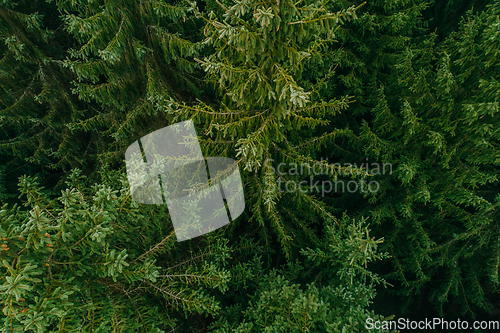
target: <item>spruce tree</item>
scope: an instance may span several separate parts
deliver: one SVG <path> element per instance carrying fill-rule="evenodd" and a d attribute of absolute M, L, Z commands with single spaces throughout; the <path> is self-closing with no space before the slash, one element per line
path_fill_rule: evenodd
<path fill-rule="evenodd" d="M 72 41 L 58 24 L 57 7 L 45 1 L 6 1 L 0 3 L 0 148 L 1 152 L 0 165 L 0 182 L 4 182 L 7 187 L 0 195 L 5 197 L 12 196 L 17 184 L 17 178 L 24 173 L 38 173 L 45 181 L 49 176 L 53 185 L 55 178 L 59 177 L 57 169 L 68 172 L 71 167 L 82 166 L 91 154 L 95 152 L 94 147 L 95 143 L 89 143 L 93 138 L 80 131 L 72 131 L 65 124 L 77 120 L 86 109 L 71 92 L 70 85 L 72 73 L 59 63 L 65 58 L 68 45 Z"/>
<path fill-rule="evenodd" d="M 198 24 L 181 4 L 160 2 L 41 1 L 32 2 L 10 0 L 2 2 L 0 24 L 1 84 L 0 97 L 1 127 L 0 138 L 4 161 L 0 175 L 5 175 L 10 195 L 15 189 L 15 180 L 25 172 L 33 173 L 38 172 L 44 184 L 52 186 L 77 166 L 87 174 L 93 172 L 96 180 L 98 167 L 121 161 L 123 151 L 135 138 L 166 125 L 169 121 L 163 113 L 158 117 L 157 110 L 162 108 L 163 100 L 171 96 L 179 101 L 192 99 L 203 94 L 203 83 L 195 71 L 196 64 L 192 58 L 198 51 Z"/>
<path fill-rule="evenodd" d="M 237 233 L 246 232 L 255 233 L 255 228 L 267 242 L 271 242 L 275 234 L 288 260 L 300 248 L 317 241 L 316 230 L 321 229 L 322 221 L 335 218 L 311 189 L 281 193 L 279 184 L 288 181 L 300 182 L 309 175 L 298 175 L 288 171 L 295 165 L 330 168 L 336 173 L 342 169 L 320 160 L 314 151 L 333 134 L 326 132 L 316 136 L 311 132 L 315 128 L 330 124 L 326 117 L 338 114 L 348 107 L 350 96 L 323 100 L 321 92 L 326 82 L 334 77 L 335 63 L 330 64 L 317 78 L 308 77 L 307 73 L 328 57 L 328 48 L 335 48 L 335 32 L 344 22 L 356 18 L 356 6 L 333 11 L 334 7 L 327 2 L 317 1 L 300 2 L 300 6 L 291 1 L 280 1 L 267 7 L 259 2 L 246 1 L 229 4 L 218 3 L 223 14 L 218 16 L 214 11 L 207 14 L 192 9 L 207 22 L 203 32 L 206 37 L 202 42 L 213 49 L 210 55 L 202 59 L 195 58 L 206 71 L 208 79 L 215 85 L 219 94 L 219 103 L 178 103 L 172 99 L 167 100 L 165 111 L 177 121 L 190 117 L 196 123 L 203 125 L 205 135 L 202 139 L 206 155 L 221 156 L 234 156 L 249 180 L 248 190 L 245 196 L 252 213 L 250 225 L 244 226 Z M 281 163 L 287 164 L 287 174 L 277 174 L 276 167 Z M 354 169 L 354 174 L 363 172 Z M 231 228 L 239 227 L 236 222 Z"/>
<path fill-rule="evenodd" d="M 369 211 L 373 222 L 381 225 L 373 231 L 386 237 L 385 249 L 392 255 L 393 267 L 387 277 L 399 280 L 402 286 L 399 291 L 413 297 L 423 292 L 426 297 L 432 300 L 442 315 L 444 303 L 451 301 L 465 313 L 472 315 L 481 309 L 495 312 L 498 289 L 498 211 L 499 133 L 495 126 L 498 122 L 498 45 L 495 41 L 498 31 L 498 6 L 496 2 L 488 6 L 485 12 L 473 14 L 471 10 L 463 19 L 458 31 L 451 34 L 442 44 L 438 44 L 436 33 L 424 38 L 414 39 L 397 58 L 399 63 L 389 73 L 390 80 L 376 80 L 371 94 L 374 105 L 370 109 L 370 116 L 361 118 L 355 129 L 346 136 L 350 151 L 378 162 L 391 163 L 394 167 L 394 175 L 379 175 L 380 191 L 372 195 L 350 197 L 369 205 L 364 209 L 358 209 L 360 215 L 366 215 Z"/>
<path fill-rule="evenodd" d="M 101 184 L 90 185 L 80 171 L 74 170 L 56 201 L 43 194 L 43 189 L 33 177 L 22 177 L 18 183 L 23 205 L 10 207 L 5 204 L 0 212 L 0 262 L 0 284 L 2 311 L 5 316 L 0 327 L 2 332 L 80 332 L 121 331 L 164 332 L 169 328 L 200 325 L 195 314 L 214 315 L 220 310 L 219 302 L 207 291 L 212 288 L 226 289 L 231 274 L 225 267 L 230 251 L 224 238 L 216 239 L 212 236 L 198 244 L 186 244 L 182 247 L 176 246 L 175 233 L 165 219 L 167 209 L 163 206 L 140 206 L 131 199 L 126 178 L 123 173 L 110 172 Z M 192 318 L 190 322 L 183 322 L 190 313 Z"/>
<path fill-rule="evenodd" d="M 58 1 L 58 8 L 63 15 L 64 29 L 78 41 L 77 47 L 68 48 L 68 58 L 62 62 L 76 75 L 72 91 L 80 99 L 88 103 L 98 105 L 99 113 L 68 124 L 69 129 L 90 132 L 99 131 L 100 139 L 105 142 L 98 154 L 98 161 L 102 166 L 111 163 L 122 162 L 123 152 L 135 139 L 172 123 L 172 119 L 161 112 L 164 107 L 164 101 L 170 98 L 178 102 L 192 100 L 202 95 L 203 84 L 196 72 L 196 63 L 193 59 L 199 52 L 200 48 L 198 32 L 199 23 L 190 12 L 186 2 L 174 1 L 149 1 L 141 2 L 116 0 L 103 2 L 85 1 L 78 3 L 71 1 Z"/>
<path fill-rule="evenodd" d="M 394 292 L 410 296 L 410 303 L 421 294 L 431 299 L 440 311 L 450 300 L 468 314 L 497 310 L 499 257 L 498 194 L 498 42 L 500 5 L 493 3 L 482 12 L 483 0 L 460 21 L 455 18 L 469 5 L 462 1 L 383 0 L 363 1 L 282 0 L 266 3 L 251 0 L 163 1 L 3 1 L 0 6 L 0 199 L 4 204 L 0 214 L 0 294 L 4 315 L 2 331 L 169 331 L 258 332 L 263 330 L 317 332 L 363 331 L 366 318 L 381 318 L 366 310 L 383 280 L 373 269 L 395 284 Z M 133 142 L 152 131 L 188 119 L 193 119 L 205 156 L 226 156 L 237 160 L 244 181 L 246 213 L 226 227 L 188 242 L 176 243 L 167 207 L 133 203 L 125 176 L 124 151 Z M 319 193 L 312 184 L 298 189 L 297 183 L 318 181 L 377 180 L 379 192 Z M 334 162 L 392 164 L 394 174 L 370 174 L 367 167 L 345 168 Z M 388 258 L 393 267 L 370 265 L 370 261 Z M 451 21 L 436 22 L 438 13 L 451 12 Z M 315 175 L 314 168 L 329 169 L 329 174 Z M 371 222 L 371 237 L 364 220 Z M 291 182 L 295 189 L 282 188 Z"/>

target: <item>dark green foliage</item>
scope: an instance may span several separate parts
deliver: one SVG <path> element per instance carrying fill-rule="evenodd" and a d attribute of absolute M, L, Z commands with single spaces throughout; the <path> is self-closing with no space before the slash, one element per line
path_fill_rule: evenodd
<path fill-rule="evenodd" d="M 68 58 L 62 63 L 77 75 L 71 91 L 80 99 L 88 103 L 98 104 L 99 113 L 68 124 L 69 129 L 90 132 L 97 132 L 104 143 L 98 154 L 100 163 L 110 163 L 122 158 L 123 150 L 136 138 L 156 129 L 166 126 L 172 120 L 163 113 L 164 102 L 170 98 L 179 102 L 200 97 L 202 84 L 195 72 L 197 66 L 193 59 L 199 52 L 201 45 L 195 42 L 201 38 L 197 34 L 200 23 L 194 20 L 189 8 L 183 3 L 155 1 L 127 1 L 85 2 L 85 6 L 71 1 L 58 1 L 58 6 L 63 15 L 64 28 L 78 41 L 78 47 L 68 49 Z"/>
<path fill-rule="evenodd" d="M 400 302 L 404 299 L 411 314 L 419 297 L 430 300 L 436 314 L 457 316 L 447 310 L 458 307 L 467 317 L 498 312 L 498 272 L 500 264 L 499 183 L 500 5 L 492 1 L 431 1 L 415 0 L 333 1 L 313 0 L 261 2 L 252 0 L 160 1 L 82 0 L 0 1 L 0 261 L 0 303 L 4 315 L 1 332 L 169 332 L 363 332 L 366 318 L 381 319 L 382 309 L 368 310 L 378 290 Z M 139 205 L 132 200 L 125 175 L 124 150 L 144 134 L 186 119 L 193 119 L 205 156 L 228 156 L 238 161 L 244 184 L 246 207 L 244 214 L 225 228 L 178 244 L 166 206 Z M 311 184 L 304 190 L 282 191 L 283 182 L 334 181 L 341 180 L 376 180 L 381 187 L 375 192 L 317 193 Z M 361 163 L 390 164 L 392 173 L 372 174 Z M 331 173 L 318 175 L 293 166 L 303 165 L 328 167 Z M 358 163 L 353 169 L 336 164 Z"/>
<path fill-rule="evenodd" d="M 85 162 L 90 154 L 96 153 L 90 142 L 92 138 L 80 131 L 72 131 L 64 125 L 81 117 L 85 107 L 71 94 L 70 83 L 73 76 L 71 72 L 63 67 L 60 62 L 67 56 L 67 47 L 73 43 L 58 25 L 57 10 L 54 5 L 43 1 L 4 1 L 0 8 L 0 119 L 1 179 L 11 190 L 15 189 L 17 177 L 25 172 L 41 172 L 40 176 L 58 175 L 53 169 L 76 167 Z"/>
<path fill-rule="evenodd" d="M 316 249 L 303 249 L 301 261 L 291 262 L 280 270 L 273 270 L 266 275 L 257 277 L 257 281 L 252 283 L 250 288 L 254 295 L 248 304 L 237 302 L 235 306 L 228 306 L 222 317 L 212 325 L 214 332 L 261 332 L 266 329 L 276 332 L 357 332 L 364 331 L 364 325 L 368 317 L 377 320 L 383 319 L 374 313 L 365 310 L 374 296 L 374 286 L 384 281 L 365 268 L 369 262 L 386 258 L 388 254 L 377 254 L 377 247 L 383 240 L 375 240 L 369 236 L 369 231 L 364 221 L 352 221 L 345 215 L 341 221 L 330 221 L 325 228 L 325 235 Z M 305 285 L 303 281 L 315 281 Z"/>
<path fill-rule="evenodd" d="M 465 312 L 474 311 L 479 307 L 492 310 L 497 308 L 492 298 L 498 287 L 499 234 L 498 215 L 499 196 L 498 177 L 500 159 L 498 126 L 499 121 L 498 64 L 499 45 L 495 40 L 499 34 L 497 16 L 500 7 L 495 3 L 482 14 L 474 15 L 470 12 L 462 22 L 460 30 L 453 34 L 441 45 L 436 45 L 436 35 L 431 35 L 425 40 L 408 47 L 398 58 L 399 62 L 392 70 L 392 80 L 379 83 L 373 93 L 376 104 L 371 110 L 373 122 L 361 121 L 355 134 L 348 136 L 354 151 L 365 153 L 370 159 L 391 162 L 394 166 L 394 175 L 381 179 L 381 191 L 371 198 L 369 208 L 361 214 L 371 211 L 372 221 L 382 226 L 376 230 L 386 236 L 386 248 L 394 257 L 394 270 L 391 275 L 400 280 L 409 294 L 416 294 L 431 283 L 430 298 L 440 307 L 453 296 Z"/>
<path fill-rule="evenodd" d="M 192 99 L 200 96 L 203 83 L 195 72 L 196 64 L 191 57 L 198 54 L 201 45 L 196 44 L 199 23 L 194 22 L 186 7 L 153 1 L 139 3 L 122 1 L 90 2 L 57 1 L 15 2 L 8 1 L 0 12 L 2 16 L 0 33 L 2 37 L 0 70 L 2 88 L 0 92 L 1 136 L 5 164 L 9 164 L 8 174 L 11 180 L 36 166 L 43 169 L 61 169 L 66 175 L 71 167 L 81 167 L 88 173 L 96 170 L 96 166 L 121 161 L 122 151 L 132 140 L 128 139 L 167 125 L 168 119 L 157 113 L 166 98 L 171 97 L 178 101 Z M 43 174 L 44 184 L 49 175 Z"/>

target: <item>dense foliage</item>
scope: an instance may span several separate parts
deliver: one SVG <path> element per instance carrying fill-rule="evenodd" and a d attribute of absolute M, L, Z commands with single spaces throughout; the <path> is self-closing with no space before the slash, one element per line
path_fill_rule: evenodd
<path fill-rule="evenodd" d="M 500 117 L 500 3 L 495 1 L 351 0 L 284 0 L 265 2 L 254 0 L 155 0 L 135 1 L 113 0 L 0 0 L 0 262 L 1 332 L 364 332 L 367 318 L 380 320 L 385 316 L 407 317 L 486 318 L 499 314 L 500 225 L 499 216 Z M 177 242 L 166 205 L 142 205 L 132 200 L 126 175 L 124 151 L 139 138 L 158 129 L 192 118 L 205 156 L 225 156 L 238 160 L 245 193 L 245 213 L 226 227 L 188 241 Z M 315 184 L 336 184 L 339 180 L 347 183 L 376 182 L 377 191 L 318 190 Z M 373 165 L 389 166 L 390 172 L 373 172 Z M 303 165 L 331 171 L 318 175 Z"/>

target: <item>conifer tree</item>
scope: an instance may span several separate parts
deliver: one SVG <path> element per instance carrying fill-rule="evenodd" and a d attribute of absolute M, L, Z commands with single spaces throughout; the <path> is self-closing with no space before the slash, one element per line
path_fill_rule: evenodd
<path fill-rule="evenodd" d="M 8 174 L 10 193 L 15 190 L 15 179 L 24 172 L 40 172 L 41 180 L 47 184 L 47 177 L 51 177 L 51 184 L 77 166 L 87 173 L 96 172 L 96 167 L 121 161 L 123 150 L 137 137 L 169 124 L 165 115 L 158 116 L 156 112 L 166 98 L 171 97 L 179 101 L 192 99 L 202 93 L 203 83 L 194 71 L 196 64 L 190 57 L 197 54 L 199 48 L 196 23 L 183 6 L 175 3 L 151 1 L 141 2 L 111 1 L 41 1 L 30 2 L 9 0 L 2 2 L 0 23 L 1 81 L 0 100 L 1 124 L 0 141 L 5 163 L 10 163 L 0 174 Z"/>
<path fill-rule="evenodd" d="M 76 76 L 73 85 L 73 92 L 81 100 L 98 105 L 99 113 L 67 125 L 71 130 L 98 131 L 105 144 L 99 154 L 100 165 L 122 161 L 124 149 L 137 138 L 170 124 L 173 120 L 163 113 L 158 114 L 158 110 L 163 110 L 164 101 L 170 98 L 178 102 L 190 100 L 201 96 L 203 84 L 195 71 L 197 66 L 192 57 L 198 55 L 200 47 L 198 34 L 199 24 L 189 12 L 187 2 L 175 1 L 123 1 L 118 0 L 101 2 L 85 1 L 78 3 L 71 1 L 58 1 L 58 7 L 63 15 L 64 27 L 78 42 L 78 47 L 68 49 L 69 57 L 63 62 Z"/>
<path fill-rule="evenodd" d="M 380 277 L 367 269 L 367 263 L 386 258 L 388 253 L 379 253 L 378 248 L 383 239 L 376 240 L 371 236 L 365 219 L 357 221 L 343 215 L 338 224 L 333 221 L 325 224 L 324 233 L 317 248 L 306 248 L 301 251 L 302 260 L 291 262 L 279 269 L 272 269 L 269 273 L 256 275 L 243 286 L 235 289 L 244 292 L 252 291 L 252 298 L 247 302 L 242 301 L 234 302 L 223 308 L 222 314 L 211 326 L 212 332 L 260 332 L 267 330 L 278 332 L 366 332 L 367 318 L 375 321 L 390 320 L 366 309 L 375 295 L 375 286 L 386 283 Z M 384 329 L 374 329 L 375 332 L 388 332 Z"/>
<path fill-rule="evenodd" d="M 0 326 L 1 332 L 80 332 L 121 331 L 164 332 L 169 328 L 200 325 L 195 314 L 214 315 L 220 310 L 219 302 L 206 291 L 212 288 L 226 289 L 231 274 L 224 266 L 230 254 L 226 240 L 209 237 L 207 246 L 189 244 L 183 247 L 176 247 L 175 235 L 172 226 L 165 222 L 166 208 L 161 206 L 141 207 L 131 200 L 124 174 L 110 172 L 105 183 L 91 187 L 79 171 L 75 169 L 57 201 L 48 198 L 33 177 L 21 177 L 19 185 L 24 205 L 9 207 L 5 204 L 0 212 L 0 273 L 0 286 L 3 317 Z M 189 323 L 182 319 L 190 314 L 193 318 Z"/>
<path fill-rule="evenodd" d="M 263 330 L 316 332 L 364 331 L 363 321 L 380 317 L 366 310 L 381 278 L 370 270 L 375 267 L 397 285 L 396 292 L 414 297 L 422 293 L 441 309 L 450 300 L 472 315 L 479 309 L 497 310 L 500 254 L 498 215 L 499 196 L 498 65 L 499 3 L 492 3 L 483 11 L 471 11 L 462 19 L 436 23 L 437 13 L 467 8 L 463 1 L 383 0 L 366 1 L 282 0 L 266 3 L 251 0 L 163 1 L 4 1 L 0 1 L 0 200 L 18 204 L 4 205 L 0 213 L 0 294 L 4 315 L 2 331 L 185 331 L 193 329 L 217 332 L 258 332 Z M 224 228 L 186 243 L 176 243 L 166 207 L 141 205 L 131 201 L 124 171 L 123 154 L 127 146 L 147 133 L 186 119 L 194 119 L 205 156 L 228 156 L 238 161 L 245 184 L 246 214 Z M 347 173 L 345 178 L 378 180 L 379 192 L 319 193 L 314 185 L 296 186 L 312 177 L 333 182 Z M 366 168 L 344 168 L 332 162 L 364 162 L 391 163 L 394 174 L 371 176 Z M 367 266 L 371 260 L 387 258 L 389 252 L 393 267 Z M 89 178 L 74 170 L 66 186 L 63 176 L 78 165 Z M 369 236 L 363 217 L 369 217 L 376 238 Z M 12 190 L 18 174 L 30 174 L 21 178 L 19 193 Z M 328 168 L 330 173 L 316 176 L 313 168 Z M 337 218 L 345 211 L 356 219 Z M 295 189 L 282 188 L 289 182 Z M 481 9 L 486 1 L 475 2 Z"/>
<path fill-rule="evenodd" d="M 325 83 L 334 75 L 334 63 L 316 78 L 307 77 L 307 73 L 328 56 L 327 50 L 334 47 L 336 29 L 345 22 L 356 18 L 356 6 L 336 10 L 329 2 L 311 1 L 296 3 L 292 1 L 281 1 L 265 5 L 256 1 L 235 1 L 231 3 L 218 3 L 223 14 L 218 16 L 214 11 L 207 14 L 192 9 L 207 22 L 203 32 L 206 37 L 201 43 L 213 47 L 212 54 L 202 59 L 195 58 L 206 71 L 208 78 L 217 87 L 220 103 L 176 103 L 172 98 L 167 101 L 165 111 L 177 121 L 188 117 L 203 126 L 205 136 L 203 140 L 207 155 L 224 156 L 234 156 L 249 180 L 247 203 L 252 213 L 250 230 L 238 231 L 254 233 L 256 226 L 260 235 L 268 242 L 276 235 L 287 258 L 303 246 L 317 242 L 316 228 L 321 228 L 322 221 L 334 218 L 311 188 L 281 193 L 280 183 L 291 181 L 298 183 L 310 177 L 288 171 L 296 164 L 307 165 L 311 168 L 328 167 L 334 170 L 331 176 L 341 170 L 320 160 L 313 149 L 333 134 L 326 132 L 319 136 L 310 135 L 314 128 L 330 124 L 326 117 L 338 114 L 347 108 L 351 97 L 323 99 L 321 93 Z M 287 174 L 277 174 L 275 167 L 281 163 L 287 163 Z"/>
<path fill-rule="evenodd" d="M 61 66 L 60 61 L 66 57 L 67 46 L 72 43 L 64 31 L 58 27 L 57 9 L 55 5 L 44 1 L 13 1 L 7 0 L 0 3 L 0 149 L 1 153 L 0 174 L 0 182 L 5 182 L 8 193 L 0 194 L 7 197 L 15 191 L 17 176 L 26 173 L 38 172 L 41 177 L 56 176 L 54 169 L 65 168 L 69 173 L 69 168 L 81 166 L 90 154 L 94 152 L 89 142 L 91 138 L 80 131 L 72 131 L 64 125 L 75 120 L 83 113 L 84 107 L 70 91 L 71 72 Z"/>
<path fill-rule="evenodd" d="M 385 281 L 367 269 L 367 263 L 387 257 L 385 253 L 380 254 L 377 249 L 382 240 L 372 238 L 364 221 L 352 221 L 346 215 L 339 225 L 332 221 L 325 226 L 325 235 L 318 246 L 301 251 L 309 265 L 290 263 L 285 268 L 268 272 L 263 264 L 262 247 L 258 241 L 245 237 L 229 246 L 221 231 L 182 245 L 176 242 L 174 230 L 167 220 L 166 206 L 143 206 L 132 201 L 125 175 L 120 172 L 109 172 L 101 183 L 91 187 L 79 170 L 74 170 L 57 200 L 51 200 L 33 177 L 22 177 L 18 183 L 23 205 L 10 207 L 5 204 L 0 212 L 0 299 L 4 316 L 0 328 L 1 332 L 90 332 L 111 331 L 164 332 L 168 330 L 188 331 L 209 325 L 212 332 L 258 332 L 265 328 L 302 332 L 342 332 L 346 330 L 362 332 L 367 318 L 382 320 L 380 316 L 366 310 L 375 294 L 374 286 Z M 298 286 L 313 280 L 304 291 Z"/>
<path fill-rule="evenodd" d="M 338 221 L 315 196 L 298 191 L 284 195 L 279 205 L 278 177 L 272 170 L 279 162 L 318 164 L 313 148 L 332 133 L 316 137 L 311 129 L 329 124 L 324 118 L 346 109 L 351 98 L 322 98 L 326 82 L 334 76 L 334 64 L 322 65 L 328 57 L 326 50 L 335 49 L 335 30 L 347 20 L 356 19 L 355 6 L 339 8 L 326 2 L 312 1 L 305 3 L 281 2 L 265 7 L 256 2 L 219 4 L 226 19 L 197 11 L 195 2 L 188 7 L 173 3 L 108 1 L 104 3 L 59 1 L 55 3 L 63 18 L 63 29 L 73 37 L 67 59 L 55 62 L 74 73 L 72 92 L 83 106 L 95 112 L 72 114 L 71 122 L 61 122 L 73 134 L 80 132 L 99 133 L 97 155 L 102 166 L 109 165 L 129 143 L 150 131 L 190 117 L 198 124 L 206 154 L 235 156 L 246 173 L 250 224 L 233 223 L 230 228 L 182 245 L 175 244 L 166 207 L 144 207 L 131 201 L 123 171 L 114 174 L 108 166 L 100 168 L 101 185 L 90 186 L 93 181 L 81 181 L 77 172 L 56 201 L 30 177 L 21 178 L 20 186 L 26 208 L 4 206 L 2 213 L 2 250 L 5 278 L 1 283 L 5 330 L 62 331 L 137 330 L 151 332 L 174 328 L 181 330 L 208 324 L 214 318 L 212 330 L 245 330 L 245 320 L 259 330 L 259 317 L 275 316 L 269 327 L 280 325 L 280 314 L 257 310 L 252 304 L 263 303 L 270 288 L 279 287 L 304 300 L 313 299 L 314 315 L 306 304 L 296 304 L 295 328 L 303 318 L 310 321 L 302 330 L 313 332 L 326 326 L 335 331 L 346 329 L 363 330 L 363 322 L 369 314 L 365 309 L 374 295 L 374 284 L 382 281 L 366 269 L 367 262 L 376 258 L 376 244 L 357 223 L 350 227 L 345 221 Z M 194 71 L 194 56 L 219 92 L 215 98 L 194 102 L 194 97 L 200 97 Z M 203 43 L 196 43 L 198 36 L 183 38 L 185 34 L 196 33 L 197 25 L 190 12 L 206 22 Z M 308 267 L 300 268 L 289 260 L 309 257 Z M 317 78 L 307 75 L 318 63 L 325 67 Z M 235 317 L 231 305 L 249 310 L 244 317 Z M 359 258 L 346 256 L 355 246 Z M 300 176 L 290 175 L 280 180 L 301 180 Z M 273 272 L 269 269 L 287 263 L 288 267 Z M 332 240 L 339 241 L 334 251 L 329 246 Z M 346 290 L 355 297 L 343 299 Z M 192 251 L 193 260 L 182 258 Z M 15 279 L 26 281 L 20 288 Z M 226 242 L 224 236 L 231 236 L 231 242 Z M 290 297 L 274 302 L 288 302 Z M 337 278 L 336 271 L 346 273 Z M 256 227 L 258 232 L 245 232 Z"/>
<path fill-rule="evenodd" d="M 398 279 L 408 295 L 415 296 L 423 292 L 442 312 L 444 303 L 451 301 L 460 306 L 463 312 L 472 315 L 481 309 L 494 312 L 498 307 L 494 301 L 498 292 L 499 245 L 498 240 L 498 213 L 499 131 L 495 128 L 500 119 L 498 115 L 498 45 L 495 41 L 498 31 L 499 5 L 495 3 L 488 6 L 486 12 L 475 14 L 470 12 L 463 19 L 457 32 L 451 34 L 442 45 L 436 43 L 436 34 L 410 44 L 398 58 L 400 63 L 389 73 L 391 80 L 377 81 L 371 97 L 376 103 L 370 110 L 371 116 L 359 122 L 358 127 L 347 135 L 351 151 L 359 155 L 364 154 L 372 160 L 393 163 L 394 175 L 379 176 L 380 191 L 372 196 L 367 195 L 370 205 L 358 213 L 364 215 L 370 210 L 373 221 L 381 226 L 374 229 L 386 237 L 385 249 L 393 256 L 393 269 L 389 276 Z"/>

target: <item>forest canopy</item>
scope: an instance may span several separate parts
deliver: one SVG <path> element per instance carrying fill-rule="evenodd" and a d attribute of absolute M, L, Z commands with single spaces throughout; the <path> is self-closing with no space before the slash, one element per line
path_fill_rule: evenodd
<path fill-rule="evenodd" d="M 390 332 L 390 328 L 366 328 L 369 321 L 433 318 L 498 321 L 500 312 L 500 179 L 500 2 L 483 0 L 355 0 L 193 0 L 0 0 L 0 332 Z M 188 120 L 193 122 L 203 155 L 226 157 L 237 161 L 245 200 L 245 212 L 222 228 L 179 243 L 168 206 L 137 203 L 131 192 L 124 152 L 136 141 L 152 132 Z"/>

